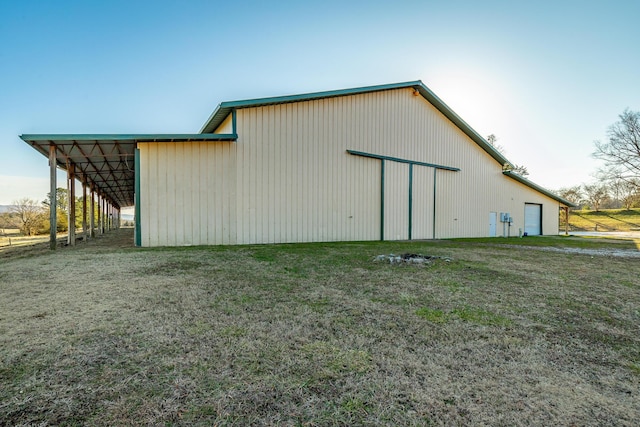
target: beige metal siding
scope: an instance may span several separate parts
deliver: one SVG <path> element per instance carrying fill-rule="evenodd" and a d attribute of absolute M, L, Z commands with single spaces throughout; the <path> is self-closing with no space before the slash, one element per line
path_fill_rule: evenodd
<path fill-rule="evenodd" d="M 146 143 L 139 144 L 141 170 L 140 177 L 141 183 L 140 208 L 142 246 L 172 246 L 214 244 L 236 244 L 234 221 L 235 215 L 234 205 L 235 193 L 235 159 L 233 142 Z"/>
<path fill-rule="evenodd" d="M 409 200 L 408 186 L 409 180 L 409 165 L 390 161 L 385 161 L 385 185 L 384 236 L 385 240 L 404 240 L 408 239 L 409 218 L 409 212 L 408 208 Z"/>
<path fill-rule="evenodd" d="M 412 239 L 429 239 L 433 238 L 433 231 L 434 185 L 433 179 L 434 175 L 434 169 L 421 166 L 413 166 L 413 184 L 412 188 L 413 192 L 412 203 L 413 210 L 412 217 Z"/>
<path fill-rule="evenodd" d="M 214 132 L 214 133 L 221 134 L 232 134 L 233 132 L 233 125 L 232 114 L 229 114 L 226 118 L 218 127 Z"/>
<path fill-rule="evenodd" d="M 515 221 L 511 229 L 514 236 L 524 224 L 524 202 L 543 204 L 543 234 L 556 234 L 558 227 L 558 203 L 503 175 L 501 166 L 421 96 L 414 96 L 411 88 L 237 110 L 237 142 L 153 143 L 141 144 L 141 217 L 143 246 L 353 240 L 375 240 L 380 238 L 381 160 L 348 155 L 346 149 L 460 168 L 459 172 L 438 170 L 434 177 L 433 168 L 415 165 L 413 169 L 413 238 L 488 236 L 488 212 L 510 212 Z M 385 238 L 404 239 L 408 237 L 408 165 L 385 160 Z M 232 124 L 230 115 L 216 132 L 230 134 Z M 436 233 L 433 237 L 433 213 L 434 187 Z M 498 222 L 498 234 L 502 234 L 502 224 Z"/>
<path fill-rule="evenodd" d="M 336 143 L 344 139 L 343 111 L 332 108 L 330 100 L 311 103 L 289 104 L 240 110 L 237 118 L 239 139 L 237 144 L 238 174 L 238 192 L 237 205 L 239 242 L 254 243 L 348 240 L 371 240 L 379 237 L 379 226 L 371 228 L 371 224 L 379 223 L 379 161 L 356 159 L 346 154 L 345 147 Z"/>

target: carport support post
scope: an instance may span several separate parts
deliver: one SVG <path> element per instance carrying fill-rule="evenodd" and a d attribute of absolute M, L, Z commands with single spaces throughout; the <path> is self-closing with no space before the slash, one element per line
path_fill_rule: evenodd
<path fill-rule="evenodd" d="M 106 230 L 106 200 L 103 195 L 101 198 L 102 202 L 101 217 L 101 234 L 104 234 Z"/>
<path fill-rule="evenodd" d="M 569 227 L 569 207 L 564 207 L 565 215 L 565 235 L 568 235 Z"/>
<path fill-rule="evenodd" d="M 50 144 L 49 149 L 50 180 L 50 198 L 49 202 L 50 210 L 50 250 L 56 250 L 57 228 L 57 202 L 56 204 L 57 196 L 57 171 L 56 148 L 55 144 Z"/>
<path fill-rule="evenodd" d="M 82 211 L 82 216 L 83 238 L 86 243 L 88 237 L 87 228 L 87 196 L 86 192 L 87 188 L 86 181 L 86 175 L 83 175 L 82 188 L 82 204 L 83 202 Z"/>
<path fill-rule="evenodd" d="M 75 212 L 75 175 L 74 164 L 71 164 L 67 159 L 67 168 L 68 190 L 69 221 L 68 228 L 68 234 L 67 243 L 70 245 L 75 246 L 76 242 L 75 229 L 75 221 L 76 217 Z"/>
<path fill-rule="evenodd" d="M 96 225 L 98 234 L 102 234 L 101 221 L 101 197 L 99 192 L 96 193 L 97 197 L 97 211 L 96 209 L 97 214 Z"/>
<path fill-rule="evenodd" d="M 95 236 L 95 194 L 94 189 L 92 184 L 90 187 L 90 192 L 91 196 L 90 201 L 91 208 L 90 213 L 90 225 L 89 236 L 92 238 L 96 237 Z"/>

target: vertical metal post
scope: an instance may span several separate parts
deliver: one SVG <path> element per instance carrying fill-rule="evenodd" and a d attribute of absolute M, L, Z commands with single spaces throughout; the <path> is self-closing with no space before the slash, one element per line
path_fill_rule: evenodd
<path fill-rule="evenodd" d="M 413 202 L 412 198 L 413 170 L 413 165 L 411 162 L 409 165 L 409 178 L 408 193 L 409 191 L 408 198 L 408 240 L 412 240 L 412 208 Z"/>
<path fill-rule="evenodd" d="M 437 198 L 436 197 L 436 176 L 437 168 L 434 168 L 433 185 L 433 221 L 432 238 L 436 240 L 436 202 Z"/>
<path fill-rule="evenodd" d="M 54 144 L 50 144 L 49 149 L 50 180 L 50 250 L 56 250 L 57 228 L 57 170 L 56 147 Z"/>
<path fill-rule="evenodd" d="M 380 225 L 380 240 L 384 242 L 384 229 L 385 225 L 384 220 L 384 212 L 385 206 L 384 202 L 385 172 L 385 160 L 381 158 L 381 178 L 380 189 L 381 193 L 380 218 L 381 218 Z"/>

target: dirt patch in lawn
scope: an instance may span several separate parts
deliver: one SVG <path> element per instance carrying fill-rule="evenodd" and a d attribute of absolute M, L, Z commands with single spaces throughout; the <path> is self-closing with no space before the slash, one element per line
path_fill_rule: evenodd
<path fill-rule="evenodd" d="M 570 254 L 576 254 L 594 256 L 616 257 L 623 258 L 640 258 L 640 251 L 631 249 L 619 249 L 612 245 L 608 248 L 591 249 L 587 248 L 567 247 L 524 246 L 500 245 L 506 247 L 518 248 L 521 250 L 534 250 Z"/>

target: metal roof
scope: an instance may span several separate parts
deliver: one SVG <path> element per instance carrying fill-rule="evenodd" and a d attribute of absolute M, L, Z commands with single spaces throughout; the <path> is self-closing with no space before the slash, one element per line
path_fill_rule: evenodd
<path fill-rule="evenodd" d="M 134 205 L 135 181 L 135 151 L 137 143 L 158 142 L 219 141 L 228 141 L 237 139 L 237 135 L 233 134 L 71 134 L 26 134 L 19 137 L 48 158 L 50 145 L 56 146 L 57 166 L 67 171 L 67 161 L 74 166 L 77 179 L 91 186 L 118 208 Z"/>
<path fill-rule="evenodd" d="M 503 174 L 531 188 L 569 207 L 578 207 L 575 204 L 563 198 L 544 188 L 521 176 L 511 171 L 503 171 Z"/>

